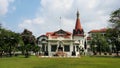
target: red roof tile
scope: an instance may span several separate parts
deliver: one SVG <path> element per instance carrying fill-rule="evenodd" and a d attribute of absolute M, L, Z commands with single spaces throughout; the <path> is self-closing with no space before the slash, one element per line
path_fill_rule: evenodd
<path fill-rule="evenodd" d="M 77 10 L 77 17 L 76 21 L 75 30 L 79 30 L 77 29 L 82 30 L 82 28 L 79 17 L 79 12 Z"/>
<path fill-rule="evenodd" d="M 48 32 L 46 33 L 46 36 L 49 36 L 50 35 L 51 37 L 56 38 L 60 36 L 63 36 L 64 38 L 69 38 L 69 36 L 71 36 L 72 33 L 69 32 L 67 31 L 64 31 L 66 34 L 57 34 L 58 31 L 60 31 L 62 29 L 59 30 L 54 32 Z M 63 31 L 63 30 L 62 31 Z"/>
<path fill-rule="evenodd" d="M 47 31 L 46 36 L 53 34 L 55 32 L 48 32 Z"/>
<path fill-rule="evenodd" d="M 87 33 L 95 33 L 102 32 L 106 32 L 108 30 L 105 28 L 98 30 L 92 30 L 89 32 Z"/>

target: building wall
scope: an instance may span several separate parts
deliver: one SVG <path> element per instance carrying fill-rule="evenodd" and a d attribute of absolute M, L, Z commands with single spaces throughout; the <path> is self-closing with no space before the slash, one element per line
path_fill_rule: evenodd
<path fill-rule="evenodd" d="M 51 52 L 51 45 L 57 45 L 57 48 L 59 46 L 59 42 L 62 41 L 63 51 L 63 52 L 67 54 L 67 56 L 72 56 L 73 48 L 74 45 L 75 47 L 76 56 L 80 55 L 79 54 L 79 51 L 77 51 L 77 45 L 79 47 L 83 47 L 84 48 L 85 37 L 77 36 L 72 36 L 74 37 L 70 36 L 70 38 L 62 38 L 64 37 L 53 38 L 49 36 L 47 40 L 46 46 L 48 46 L 48 50 L 47 48 L 48 52 L 48 56 L 52 56 L 58 51 L 56 50 L 55 52 Z M 68 52 L 64 52 L 64 47 L 65 45 L 69 45 L 70 47 L 70 51 Z M 43 38 L 44 40 L 44 37 L 40 37 L 42 38 L 39 38 L 39 42 L 43 42 L 40 40 Z M 42 47 L 42 44 L 38 43 L 39 46 Z M 44 52 L 43 51 L 43 53 L 44 53 Z"/>
<path fill-rule="evenodd" d="M 83 37 L 75 36 L 72 38 L 76 41 L 73 43 L 80 44 L 78 45 L 84 47 L 85 38 Z"/>
<path fill-rule="evenodd" d="M 73 48 L 72 45 L 73 47 L 73 42 L 67 42 L 66 44 L 64 41 L 62 45 L 61 45 L 63 48 L 63 52 L 67 54 L 67 56 L 71 56 L 72 50 L 73 52 Z M 51 52 L 51 45 L 57 45 L 57 48 L 60 46 L 59 45 L 59 39 L 58 41 L 54 43 L 52 42 L 48 42 L 48 48 L 49 56 L 52 56 L 59 50 L 57 49 L 56 50 L 55 52 Z M 70 51 L 69 52 L 65 52 L 64 50 L 64 46 L 67 46 L 65 45 L 69 45 L 70 49 Z"/>

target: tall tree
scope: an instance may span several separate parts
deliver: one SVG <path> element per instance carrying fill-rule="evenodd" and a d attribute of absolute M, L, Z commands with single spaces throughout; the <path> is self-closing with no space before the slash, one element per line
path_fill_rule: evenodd
<path fill-rule="evenodd" d="M 118 56 L 119 55 L 120 47 L 120 7 L 119 9 L 111 13 L 110 20 L 108 21 L 112 24 L 112 28 L 110 29 L 109 29 L 108 33 L 109 39 L 110 39 L 112 44 L 115 45 L 116 49 L 116 55 Z"/>
<path fill-rule="evenodd" d="M 112 23 L 112 27 L 116 29 L 120 30 L 120 7 L 119 9 L 111 13 L 110 18 L 110 20 L 108 20 Z"/>
<path fill-rule="evenodd" d="M 36 41 L 35 36 L 32 35 L 32 32 L 26 29 L 22 32 L 21 37 L 22 35 L 22 39 L 24 43 L 23 49 L 24 47 L 25 56 L 26 58 L 29 57 L 29 51 L 32 51 L 32 48 L 36 45 Z"/>

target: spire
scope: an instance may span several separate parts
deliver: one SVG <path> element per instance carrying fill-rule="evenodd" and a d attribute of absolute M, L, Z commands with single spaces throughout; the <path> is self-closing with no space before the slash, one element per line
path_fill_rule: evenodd
<path fill-rule="evenodd" d="M 73 35 L 79 35 L 84 34 L 84 32 L 80 22 L 79 15 L 79 11 L 77 11 L 77 15 L 76 13 L 77 17 L 75 27 L 75 29 L 73 31 Z"/>
<path fill-rule="evenodd" d="M 77 17 L 76 21 L 75 30 L 79 30 L 77 29 L 81 30 L 82 30 L 82 29 L 79 17 L 79 11 L 77 11 Z"/>
<path fill-rule="evenodd" d="M 77 11 L 77 20 L 79 17 L 79 11 Z"/>

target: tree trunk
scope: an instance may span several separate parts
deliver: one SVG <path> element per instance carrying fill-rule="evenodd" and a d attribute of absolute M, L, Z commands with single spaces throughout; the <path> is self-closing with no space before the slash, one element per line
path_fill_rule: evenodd
<path fill-rule="evenodd" d="M 101 55 L 101 52 L 99 52 L 99 55 Z"/>
<path fill-rule="evenodd" d="M 97 55 L 97 52 L 95 51 L 93 51 L 93 55 Z"/>
<path fill-rule="evenodd" d="M 116 55 L 117 56 L 119 56 L 119 52 L 117 50 Z"/>
<path fill-rule="evenodd" d="M 104 55 L 107 55 L 107 52 L 104 52 Z"/>
<path fill-rule="evenodd" d="M 109 52 L 109 55 L 112 55 L 112 52 Z"/>
<path fill-rule="evenodd" d="M 11 52 L 11 46 L 10 44 L 9 56 L 12 57 L 12 52 L 11 54 L 12 50 Z"/>
<path fill-rule="evenodd" d="M 9 56 L 12 57 L 12 54 L 10 50 L 9 52 Z"/>
<path fill-rule="evenodd" d="M 30 57 L 29 56 L 28 50 L 27 52 L 26 50 L 25 57 L 26 58 Z"/>
<path fill-rule="evenodd" d="M 0 58 L 2 58 L 2 50 L 0 53 Z"/>

